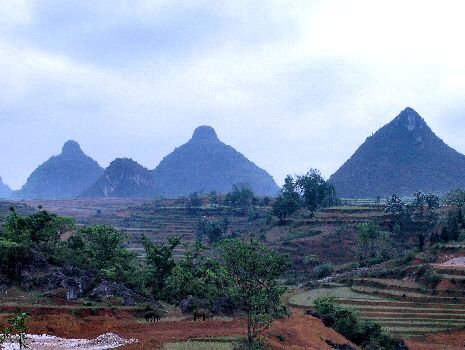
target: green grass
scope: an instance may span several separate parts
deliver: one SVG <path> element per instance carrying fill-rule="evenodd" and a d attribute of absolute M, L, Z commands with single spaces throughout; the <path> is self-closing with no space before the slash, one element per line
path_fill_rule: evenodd
<path fill-rule="evenodd" d="M 201 339 L 195 339 L 184 342 L 178 342 L 166 344 L 164 345 L 163 350 L 233 350 L 240 339 L 236 338 L 228 337 L 223 338 Z"/>
<path fill-rule="evenodd" d="M 331 295 L 337 298 L 346 299 L 353 299 L 376 300 L 382 300 L 384 299 L 374 296 L 370 295 L 366 295 L 354 292 L 350 287 L 341 287 L 337 288 L 324 288 L 314 289 L 307 292 L 296 295 L 290 298 L 290 303 L 294 305 L 305 306 L 313 306 L 313 301 L 317 298 Z"/>

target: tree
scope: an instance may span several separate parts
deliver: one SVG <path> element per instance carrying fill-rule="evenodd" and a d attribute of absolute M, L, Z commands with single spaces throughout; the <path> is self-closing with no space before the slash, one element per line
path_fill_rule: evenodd
<path fill-rule="evenodd" d="M 247 316 L 247 328 L 248 348 L 252 349 L 257 338 L 263 330 L 269 327 L 274 319 L 282 312 L 281 298 L 286 288 L 278 280 L 289 266 L 289 257 L 267 248 L 256 240 L 252 239 L 248 243 L 237 239 L 231 239 L 223 242 L 221 249 L 221 260 L 230 275 L 232 286 L 228 292 Z"/>
<path fill-rule="evenodd" d="M 450 240 L 450 236 L 448 228 L 445 225 L 442 229 L 440 236 L 441 241 L 444 241 L 446 243 Z"/>
<path fill-rule="evenodd" d="M 326 207 L 337 204 L 338 201 L 335 189 L 333 185 L 325 181 L 320 172 L 316 169 L 310 169 L 309 173 L 297 177 L 296 183 L 296 187 L 302 196 L 304 203 L 308 210 L 314 211 L 321 207 Z"/>
<path fill-rule="evenodd" d="M 460 189 L 456 189 L 446 194 L 444 198 L 443 199 L 443 203 L 448 206 L 453 206 L 463 208 L 465 205 L 465 191 Z"/>
<path fill-rule="evenodd" d="M 463 227 L 464 225 L 464 217 L 463 212 L 461 206 L 458 210 L 457 215 L 457 219 L 459 226 L 459 227 Z"/>
<path fill-rule="evenodd" d="M 371 222 L 363 223 L 357 225 L 358 236 L 359 240 L 364 247 L 364 256 L 366 257 L 368 243 L 371 243 L 371 255 L 376 257 L 374 245 L 375 241 L 380 238 L 381 234 L 378 224 L 373 221 L 369 221 Z"/>
<path fill-rule="evenodd" d="M 211 220 L 206 217 L 202 217 L 199 221 L 197 227 L 197 241 L 202 242 L 205 236 L 209 237 L 208 238 L 210 243 L 215 243 L 219 241 L 223 238 L 227 231 L 227 221 L 223 220 L 219 221 Z"/>
<path fill-rule="evenodd" d="M 202 201 L 198 193 L 196 192 L 194 192 L 189 195 L 189 198 L 186 205 L 188 209 L 192 209 L 192 208 L 196 209 L 201 207 L 202 203 Z"/>
<path fill-rule="evenodd" d="M 153 294 L 158 297 L 165 286 L 165 282 L 170 275 L 173 269 L 176 265 L 173 254 L 174 249 L 181 243 L 181 237 L 172 237 L 168 240 L 168 244 L 156 244 L 152 242 L 145 236 L 143 236 L 142 240 L 147 256 L 146 258 L 147 264 L 150 270 L 150 286 Z"/>
<path fill-rule="evenodd" d="M 216 192 L 215 191 L 211 191 L 208 196 L 210 208 L 211 207 L 213 208 L 218 206 L 218 197 Z"/>
<path fill-rule="evenodd" d="M 232 191 L 227 194 L 225 198 L 226 203 L 233 207 L 244 209 L 248 208 L 254 205 L 255 201 L 255 197 L 254 193 L 252 189 L 249 185 L 245 184 L 241 184 L 237 185 L 233 185 Z"/>
<path fill-rule="evenodd" d="M 27 343 L 27 337 L 26 332 L 28 328 L 27 324 L 28 320 L 28 315 L 23 312 L 18 312 L 12 319 L 8 320 L 10 327 L 4 328 L 0 337 L 0 345 L 9 339 L 16 338 L 15 341 L 17 343 L 20 350 L 26 348 L 28 348 Z"/>
<path fill-rule="evenodd" d="M 127 279 L 131 272 L 136 257 L 135 253 L 129 251 L 126 247 L 126 235 L 122 232 L 108 225 L 94 225 L 81 228 L 68 241 L 69 259 L 78 265 L 83 267 L 92 269 L 105 278 L 122 280 Z"/>
<path fill-rule="evenodd" d="M 296 185 L 294 179 L 289 175 L 285 177 L 285 182 L 282 189 L 280 194 L 273 204 L 272 209 L 272 213 L 279 218 L 282 222 L 285 221 L 286 217 L 292 214 L 299 209 L 300 205 L 300 197 L 296 190 Z"/>
<path fill-rule="evenodd" d="M 228 273 L 224 266 L 221 265 L 217 259 L 210 257 L 204 253 L 205 248 L 199 241 L 192 244 L 186 244 L 186 253 L 184 257 L 179 260 L 166 281 L 164 288 L 163 295 L 166 300 L 174 300 L 178 302 L 186 298 L 190 295 L 196 297 L 208 305 L 212 305 L 215 300 L 224 295 L 228 288 L 230 281 Z"/>
<path fill-rule="evenodd" d="M 423 233 L 421 233 L 418 235 L 419 251 L 421 252 L 423 251 L 425 242 L 425 238 Z"/>

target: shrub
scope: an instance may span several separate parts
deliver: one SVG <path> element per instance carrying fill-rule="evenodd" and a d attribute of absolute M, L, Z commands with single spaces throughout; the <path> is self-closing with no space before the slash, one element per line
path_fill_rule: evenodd
<path fill-rule="evenodd" d="M 334 268 L 332 264 L 328 263 L 324 263 L 324 264 L 319 265 L 314 268 L 314 272 L 318 279 L 319 278 L 323 278 L 328 276 L 331 275 L 334 270 Z"/>
<path fill-rule="evenodd" d="M 325 325 L 329 325 L 344 336 L 350 341 L 360 346 L 365 350 L 395 350 L 399 340 L 392 338 L 381 326 L 377 321 L 363 319 L 358 311 L 348 307 L 337 305 L 333 296 L 318 298 L 314 301 L 314 307 L 321 315 Z"/>

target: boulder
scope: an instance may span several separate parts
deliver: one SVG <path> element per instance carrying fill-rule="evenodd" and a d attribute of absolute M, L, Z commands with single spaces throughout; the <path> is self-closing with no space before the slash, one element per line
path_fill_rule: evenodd
<path fill-rule="evenodd" d="M 104 280 L 97 285 L 89 294 L 89 297 L 100 301 L 111 298 L 115 297 L 122 298 L 125 306 L 133 306 L 138 302 L 142 302 L 146 301 L 146 298 L 130 289 L 121 283 L 113 282 Z"/>
<path fill-rule="evenodd" d="M 89 271 L 71 267 L 53 267 L 40 274 L 36 275 L 34 281 L 36 286 L 42 291 L 47 292 L 59 289 L 66 289 L 66 300 L 73 300 L 81 297 L 92 289 L 94 279 L 94 275 Z"/>

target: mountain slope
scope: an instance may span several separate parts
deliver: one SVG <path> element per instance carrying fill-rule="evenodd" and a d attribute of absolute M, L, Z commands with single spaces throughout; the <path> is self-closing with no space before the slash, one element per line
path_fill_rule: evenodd
<path fill-rule="evenodd" d="M 155 183 L 152 172 L 131 159 L 125 158 L 117 158 L 106 168 L 103 175 L 87 190 L 83 194 L 84 197 L 110 197 L 133 198 L 151 198 L 155 196 Z"/>
<path fill-rule="evenodd" d="M 459 153 L 447 145 L 431 130 L 422 117 L 411 108 L 406 108 L 392 121 L 383 127 L 365 141 L 354 154 L 330 179 L 341 197 L 356 198 L 368 198 L 378 196 L 387 196 L 395 193 L 401 195 L 410 195 L 417 190 L 438 193 L 443 193 L 455 188 L 465 187 L 465 156 Z"/>
<path fill-rule="evenodd" d="M 164 158 L 153 172 L 159 194 L 165 197 L 174 197 L 186 195 L 195 192 L 207 193 L 213 191 L 224 193 L 231 191 L 233 184 L 249 184 L 258 195 L 276 195 L 279 189 L 272 177 L 264 170 L 260 168 L 232 147 L 225 144 L 219 140 L 214 129 L 208 126 L 200 126 L 195 130 L 191 139 L 185 144 L 176 149 L 170 154 Z"/>
<path fill-rule="evenodd" d="M 8 185 L 4 184 L 2 179 L 0 176 L 0 198 L 9 198 L 12 192 L 13 192 L 11 188 Z"/>
<path fill-rule="evenodd" d="M 99 176 L 103 173 L 103 169 L 98 164 L 98 163 L 84 153 L 77 142 L 70 140 L 64 144 L 61 154 L 50 158 L 31 173 L 25 185 L 18 191 L 13 192 L 12 198 L 31 199 L 73 198 L 79 195 L 96 181 Z"/>

